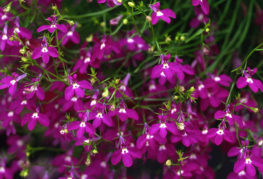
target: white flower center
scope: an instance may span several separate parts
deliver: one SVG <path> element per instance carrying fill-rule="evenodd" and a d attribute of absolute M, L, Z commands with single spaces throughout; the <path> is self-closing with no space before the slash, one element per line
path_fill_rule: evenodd
<path fill-rule="evenodd" d="M 185 127 L 184 123 L 178 123 L 177 126 L 179 130 L 184 130 L 185 128 Z"/>
<path fill-rule="evenodd" d="M 147 134 L 146 136 L 146 140 L 147 138 L 148 140 L 153 138 L 155 136 Z"/>
<path fill-rule="evenodd" d="M 195 154 L 191 154 L 189 158 L 192 159 L 197 159 L 196 155 Z"/>
<path fill-rule="evenodd" d="M 163 16 L 164 15 L 161 11 L 157 11 L 156 15 L 157 13 L 157 17 Z"/>
<path fill-rule="evenodd" d="M 199 14 L 201 15 L 197 15 L 199 16 L 197 17 L 199 21 L 202 21 L 204 17 L 204 15 L 203 14 Z"/>
<path fill-rule="evenodd" d="M 202 132 L 203 135 L 205 135 L 209 132 L 208 131 L 207 129 L 203 129 Z"/>
<path fill-rule="evenodd" d="M 157 87 L 153 84 L 152 83 L 149 87 L 149 90 L 155 90 L 156 88 Z"/>
<path fill-rule="evenodd" d="M 5 33 L 2 37 L 2 40 L 7 40 L 8 38 L 6 34 Z"/>
<path fill-rule="evenodd" d="M 80 125 L 80 127 L 86 127 L 86 126 L 85 122 L 81 122 Z"/>
<path fill-rule="evenodd" d="M 39 116 L 37 112 L 36 112 L 32 114 L 32 118 L 35 119 L 39 118 Z"/>
<path fill-rule="evenodd" d="M 101 51 L 104 47 L 105 48 L 106 45 L 104 44 L 106 43 L 102 43 L 100 47 Z"/>
<path fill-rule="evenodd" d="M 49 27 L 53 28 L 56 28 L 56 24 L 53 24 Z"/>
<path fill-rule="evenodd" d="M 246 79 L 246 82 L 252 84 L 253 83 L 253 79 L 249 77 Z"/>
<path fill-rule="evenodd" d="M 89 63 L 91 61 L 90 57 L 86 57 L 84 61 L 84 63 Z"/>
<path fill-rule="evenodd" d="M 73 83 L 72 87 L 73 85 L 73 89 L 75 89 L 79 88 L 79 85 L 77 83 Z"/>
<path fill-rule="evenodd" d="M 160 128 L 166 128 L 167 127 L 165 123 L 161 123 L 160 126 Z"/>
<path fill-rule="evenodd" d="M 43 47 L 41 51 L 43 53 L 47 53 L 48 51 L 49 50 L 45 47 Z"/>
<path fill-rule="evenodd" d="M 243 170 L 239 172 L 238 175 L 238 176 L 242 176 L 246 175 L 245 171 Z"/>
<path fill-rule="evenodd" d="M 131 38 L 128 38 L 127 41 L 129 43 L 133 43 L 135 41 Z"/>
<path fill-rule="evenodd" d="M 164 63 L 163 65 L 163 69 L 168 69 L 169 67 L 168 63 Z"/>
<path fill-rule="evenodd" d="M 10 83 L 11 85 L 15 85 L 16 81 L 17 80 L 11 80 Z"/>
<path fill-rule="evenodd" d="M 5 173 L 5 168 L 1 166 L 0 169 L 0 173 Z"/>
<path fill-rule="evenodd" d="M 259 140 L 258 143 L 259 146 L 262 146 L 263 144 L 263 140 Z"/>
<path fill-rule="evenodd" d="M 20 33 L 19 27 L 18 29 L 17 26 L 14 30 L 14 33 Z"/>
<path fill-rule="evenodd" d="M 14 116 L 14 112 L 12 111 L 11 110 L 8 114 L 8 117 L 13 117 Z"/>
<path fill-rule="evenodd" d="M 119 111 L 119 113 L 126 113 L 126 110 L 124 108 L 120 108 Z"/>
<path fill-rule="evenodd" d="M 23 147 L 23 141 L 22 140 L 18 140 L 17 142 L 17 146 L 21 147 L 22 145 Z"/>
<path fill-rule="evenodd" d="M 70 162 L 71 162 L 71 157 L 70 156 L 66 156 L 65 159 L 65 161 Z"/>
<path fill-rule="evenodd" d="M 163 71 L 162 71 L 160 75 L 164 77 L 166 77 L 166 76 Z"/>
<path fill-rule="evenodd" d="M 178 109 L 174 108 L 171 110 L 171 114 L 174 114 L 177 110 Z"/>
<path fill-rule="evenodd" d="M 230 113 L 226 113 L 226 116 L 230 118 L 232 118 L 232 114 Z"/>
<path fill-rule="evenodd" d="M 245 163 L 247 164 L 251 164 L 252 162 L 250 158 L 246 158 Z"/>
<path fill-rule="evenodd" d="M 179 176 L 180 176 L 185 172 L 182 170 L 178 170 L 176 174 Z"/>
<path fill-rule="evenodd" d="M 99 112 L 96 116 L 96 117 L 101 119 L 102 117 L 103 119 L 103 116 L 101 112 Z"/>
<path fill-rule="evenodd" d="M 100 164 L 100 165 L 102 168 L 106 168 L 107 165 L 105 161 L 102 161 Z"/>
<path fill-rule="evenodd" d="M 201 83 L 198 87 L 198 90 L 201 91 L 204 87 L 203 83 L 202 85 Z"/>
<path fill-rule="evenodd" d="M 218 135 L 223 135 L 224 133 L 225 132 L 221 129 L 220 128 L 217 132 Z"/>
<path fill-rule="evenodd" d="M 126 91 L 126 86 L 122 85 L 120 86 L 120 90 L 125 91 Z"/>
<path fill-rule="evenodd" d="M 26 105 L 27 104 L 27 100 L 23 100 L 21 103 L 21 105 Z"/>
<path fill-rule="evenodd" d="M 67 36 L 72 36 L 73 34 L 72 30 L 71 32 L 70 30 L 67 34 Z"/>
<path fill-rule="evenodd" d="M 163 151 L 167 149 L 166 148 L 165 145 L 160 145 L 159 150 L 159 151 Z"/>
<path fill-rule="evenodd" d="M 215 82 L 216 80 L 217 82 L 221 80 L 220 77 L 219 78 L 218 76 L 214 78 Z"/>
<path fill-rule="evenodd" d="M 5 20 L 7 17 L 7 15 L 5 14 L 0 18 L 3 20 Z"/>
<path fill-rule="evenodd" d="M 96 100 L 95 99 L 91 101 L 91 106 L 97 105 L 96 104 Z"/>
<path fill-rule="evenodd" d="M 71 100 L 72 102 L 76 102 L 77 101 L 77 97 L 72 97 Z"/>
<path fill-rule="evenodd" d="M 127 148 L 122 148 L 122 149 L 121 153 L 124 154 L 130 153 L 129 152 Z"/>

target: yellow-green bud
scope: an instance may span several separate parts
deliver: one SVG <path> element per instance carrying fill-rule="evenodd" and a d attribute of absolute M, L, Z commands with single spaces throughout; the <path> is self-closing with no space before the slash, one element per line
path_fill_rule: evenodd
<path fill-rule="evenodd" d="M 146 16 L 146 20 L 147 22 L 151 22 L 152 20 L 151 16 Z"/>
<path fill-rule="evenodd" d="M 23 48 L 22 48 L 19 50 L 20 54 L 25 54 L 26 50 Z"/>
<path fill-rule="evenodd" d="M 123 19 L 123 23 L 124 25 L 128 24 L 128 19 L 124 18 L 126 19 Z"/>
<path fill-rule="evenodd" d="M 27 177 L 28 175 L 28 169 L 25 169 L 21 171 L 20 174 L 21 177 Z"/>
<path fill-rule="evenodd" d="M 171 160 L 167 160 L 165 164 L 167 165 L 165 166 L 171 166 L 172 165 L 172 161 Z"/>
<path fill-rule="evenodd" d="M 129 3 L 128 1 L 128 5 L 133 8 L 134 6 L 135 8 L 135 3 L 130 1 Z"/>
<path fill-rule="evenodd" d="M 209 32 L 210 30 L 211 29 L 207 28 L 206 27 L 205 32 Z"/>
<path fill-rule="evenodd" d="M 103 97 L 105 98 L 109 96 L 109 92 L 108 88 L 105 88 L 103 93 L 102 94 Z"/>
<path fill-rule="evenodd" d="M 180 39 L 182 41 L 184 41 L 185 40 L 185 36 L 181 36 Z"/>
<path fill-rule="evenodd" d="M 92 152 L 93 154 L 97 154 L 98 152 L 98 150 L 97 149 L 93 149 Z"/>
<path fill-rule="evenodd" d="M 93 35 L 91 35 L 87 37 L 86 40 L 88 42 L 92 42 L 93 38 Z"/>

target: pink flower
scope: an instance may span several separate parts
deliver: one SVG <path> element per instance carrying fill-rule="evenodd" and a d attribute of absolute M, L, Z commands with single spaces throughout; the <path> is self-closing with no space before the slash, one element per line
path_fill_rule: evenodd
<path fill-rule="evenodd" d="M 192 4 L 193 6 L 197 6 L 200 5 L 203 12 L 207 15 L 209 14 L 209 5 L 207 1 L 208 0 L 192 0 Z"/>
<path fill-rule="evenodd" d="M 57 24 L 57 19 L 56 15 L 52 15 L 52 16 L 47 18 L 47 20 L 52 24 L 48 25 L 44 25 L 40 26 L 37 30 L 37 32 L 41 32 L 45 30 L 47 30 L 51 33 L 52 33 L 56 30 L 58 29 L 59 30 L 65 33 L 67 32 L 67 29 L 65 25 L 63 24 Z"/>
<path fill-rule="evenodd" d="M 248 74 L 245 70 L 244 73 L 243 71 L 244 77 L 242 76 L 238 78 L 237 83 L 237 88 L 241 89 L 242 88 L 246 87 L 248 85 L 253 92 L 255 93 L 259 92 L 258 91 L 259 88 L 263 93 L 263 85 L 261 81 L 257 79 L 252 78 L 252 77 L 257 71 L 256 67 L 255 69 L 250 69 L 248 66 Z"/>
<path fill-rule="evenodd" d="M 32 59 L 37 59 L 41 57 L 44 63 L 47 64 L 49 61 L 50 56 L 56 58 L 59 56 L 57 49 L 55 47 L 51 47 L 47 45 L 47 42 L 45 37 L 44 37 L 42 42 L 41 47 L 39 47 L 35 48 L 32 54 Z"/>
<path fill-rule="evenodd" d="M 166 22 L 169 23 L 171 22 L 171 19 L 169 18 L 176 18 L 176 14 L 170 9 L 167 8 L 167 9 L 160 10 L 160 2 L 156 2 L 158 3 L 152 4 L 151 3 L 150 7 L 153 11 L 151 18 L 152 18 L 152 24 L 155 25 L 159 20 L 160 19 L 161 19 Z"/>
<path fill-rule="evenodd" d="M 76 25 L 78 24 L 74 24 L 73 26 L 69 27 L 69 29 L 63 37 L 62 40 L 62 45 L 66 45 L 69 40 L 71 40 L 73 43 L 78 44 L 80 41 L 80 37 L 78 33 L 75 29 L 76 29 Z"/>
<path fill-rule="evenodd" d="M 46 127 L 50 126 L 49 125 L 49 121 L 48 118 L 45 114 L 39 113 L 39 111 L 37 108 L 36 111 L 32 113 L 29 113 L 25 114 L 21 122 L 22 127 L 23 126 L 27 123 L 29 124 L 27 126 L 30 131 L 31 131 L 35 128 L 37 121 L 42 125 Z"/>
<path fill-rule="evenodd" d="M 125 167 L 131 167 L 133 164 L 133 159 L 136 158 L 141 158 L 141 153 L 137 151 L 137 149 L 133 147 L 124 146 L 114 152 L 112 155 L 111 160 L 112 164 L 114 165 L 118 164 L 122 159 L 122 161 Z"/>
<path fill-rule="evenodd" d="M 27 74 L 25 74 L 18 76 L 18 74 L 14 73 L 12 73 L 12 76 L 7 76 L 2 79 L 1 78 L 0 85 L 0 89 L 10 88 L 9 89 L 8 91 L 10 95 L 14 95 L 17 85 L 17 82 L 21 80 L 27 76 Z"/>
<path fill-rule="evenodd" d="M 211 141 L 217 145 L 220 145 L 223 141 L 224 140 L 229 141 L 227 142 L 233 143 L 235 141 L 233 133 L 232 133 L 223 127 L 218 127 L 220 128 L 210 128 L 209 131 L 208 137 L 209 137 Z"/>

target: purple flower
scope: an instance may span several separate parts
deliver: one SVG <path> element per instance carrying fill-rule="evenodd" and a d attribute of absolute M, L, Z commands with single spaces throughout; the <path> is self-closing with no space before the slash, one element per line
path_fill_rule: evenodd
<path fill-rule="evenodd" d="M 110 25 L 115 26 L 118 24 L 121 19 L 122 19 L 123 15 L 120 15 L 110 20 Z"/>
<path fill-rule="evenodd" d="M 14 95 L 17 85 L 17 82 L 26 77 L 28 75 L 26 74 L 25 74 L 18 76 L 18 74 L 14 73 L 12 73 L 12 76 L 7 76 L 2 79 L 1 78 L 0 85 L 0 89 L 10 88 L 9 89 L 8 91 L 10 95 Z"/>
<path fill-rule="evenodd" d="M 32 32 L 29 30 L 23 27 L 20 27 L 19 22 L 19 18 L 17 15 L 15 22 L 15 26 L 13 30 L 13 33 L 16 33 L 17 35 L 26 39 L 29 40 L 32 38 Z"/>
<path fill-rule="evenodd" d="M 167 9 L 160 10 L 160 2 L 156 2 L 158 3 L 152 4 L 151 3 L 150 7 L 153 11 L 151 18 L 152 18 L 152 24 L 155 25 L 159 20 L 160 19 L 161 19 L 166 22 L 169 23 L 171 22 L 171 19 L 169 18 L 176 18 L 176 14 L 170 9 L 167 8 Z"/>
<path fill-rule="evenodd" d="M 110 116 L 110 115 L 104 113 L 103 110 L 97 110 L 95 113 L 95 110 L 91 112 L 90 119 L 94 119 L 93 123 L 93 127 L 96 128 L 100 126 L 102 122 L 108 126 L 110 127 L 113 126 L 113 122 Z"/>
<path fill-rule="evenodd" d="M 192 4 L 193 6 L 197 6 L 200 5 L 203 12 L 207 15 L 209 14 L 209 5 L 207 1 L 208 0 L 192 0 Z"/>
<path fill-rule="evenodd" d="M 83 104 L 80 98 L 79 98 L 75 96 L 73 96 L 70 100 L 66 100 L 63 105 L 62 110 L 65 111 L 69 110 L 73 105 L 75 111 L 78 111 L 82 109 L 83 108 Z"/>
<path fill-rule="evenodd" d="M 190 25 L 192 28 L 196 28 L 197 27 L 202 23 L 206 24 L 207 22 L 208 24 L 209 19 L 203 12 L 199 7 L 195 7 L 197 8 L 194 8 L 195 14 L 197 16 L 190 21 Z"/>
<path fill-rule="evenodd" d="M 217 145 L 220 145 L 223 141 L 224 140 L 229 141 L 227 142 L 233 143 L 235 141 L 234 138 L 233 133 L 232 133 L 223 127 L 218 127 L 220 128 L 210 128 L 209 131 L 208 137 L 209 137 L 211 141 Z"/>
<path fill-rule="evenodd" d="M 59 30 L 65 33 L 67 32 L 67 29 L 65 25 L 63 24 L 57 24 L 57 19 L 56 15 L 52 15 L 52 16 L 47 18 L 47 20 L 52 24 L 48 25 L 44 25 L 40 26 L 37 30 L 37 32 L 41 32 L 45 30 L 47 30 L 51 33 L 52 33 L 56 30 L 58 29 Z"/>
<path fill-rule="evenodd" d="M 100 4 L 101 4 L 106 2 L 107 1 L 107 4 L 109 7 L 114 7 L 116 4 L 118 6 L 122 4 L 122 0 L 98 0 L 96 1 Z"/>
<path fill-rule="evenodd" d="M 228 107 L 226 111 L 226 112 L 220 110 L 215 113 L 214 116 L 215 119 L 223 119 L 225 118 L 232 127 L 235 123 L 235 122 L 241 127 L 243 126 L 241 117 L 233 114 L 232 113 Z"/>
<path fill-rule="evenodd" d="M 138 120 L 139 118 L 138 114 L 137 113 L 134 109 L 130 109 L 126 108 L 124 104 L 121 104 L 120 107 L 115 110 L 116 111 L 111 112 L 112 117 L 114 115 L 115 115 L 119 117 L 121 121 L 125 121 L 129 118 L 134 120 Z"/>
<path fill-rule="evenodd" d="M 164 138 L 165 138 L 167 134 L 167 130 L 172 133 L 175 134 L 177 133 L 177 128 L 175 124 L 176 123 L 171 122 L 167 122 L 166 120 L 166 116 L 160 115 L 159 114 L 160 123 L 156 124 L 153 124 L 149 129 L 149 134 L 151 134 L 152 135 L 157 133 L 158 131 L 160 135 L 160 136 Z"/>
<path fill-rule="evenodd" d="M 253 92 L 255 93 L 259 92 L 258 91 L 259 88 L 263 93 L 263 85 L 261 81 L 253 78 L 251 77 L 257 72 L 257 68 L 251 69 L 248 66 L 248 74 L 245 70 L 244 73 L 243 71 L 244 77 L 242 76 L 238 78 L 237 83 L 237 88 L 241 89 L 242 88 L 246 87 L 248 85 Z"/>
<path fill-rule="evenodd" d="M 77 130 L 77 134 L 76 132 L 78 138 L 80 138 L 84 136 L 85 132 L 86 132 L 91 136 L 93 136 L 95 132 L 95 130 L 93 126 L 89 123 L 88 123 L 84 120 L 82 121 L 75 121 L 71 122 L 68 126 L 68 130 L 70 131 L 73 130 Z"/>
<path fill-rule="evenodd" d="M 76 74 L 72 76 L 74 77 L 69 76 L 68 78 L 70 83 L 70 87 L 69 85 L 65 90 L 65 99 L 68 100 L 72 99 L 73 96 L 80 97 L 78 98 L 83 98 L 85 95 L 85 91 L 83 90 L 87 89 L 91 90 L 92 88 L 91 84 L 88 81 L 84 80 L 78 82 L 76 81 L 77 75 Z"/>
<path fill-rule="evenodd" d="M 118 164 L 122 159 L 122 161 L 125 167 L 131 167 L 133 164 L 133 159 L 136 158 L 141 158 L 141 153 L 136 150 L 136 148 L 132 147 L 124 146 L 114 152 L 112 155 L 111 160 L 112 164 L 114 165 Z"/>
<path fill-rule="evenodd" d="M 40 87 L 40 82 L 41 74 L 38 78 L 32 79 L 33 85 L 32 85 L 29 87 L 25 87 L 23 91 L 23 94 L 25 94 L 27 98 L 28 99 L 34 98 L 32 97 L 35 95 L 36 93 L 36 95 L 40 100 L 44 100 L 45 96 L 45 93 L 42 87 Z"/>
<path fill-rule="evenodd" d="M 41 57 L 43 61 L 46 65 L 49 61 L 50 56 L 56 58 L 59 56 L 57 49 L 55 47 L 51 47 L 47 45 L 47 42 L 45 37 L 44 37 L 42 42 L 41 47 L 39 47 L 35 48 L 32 54 L 32 59 L 37 59 Z"/>
<path fill-rule="evenodd" d="M 35 128 L 37 121 L 42 125 L 46 127 L 50 126 L 49 125 L 49 120 L 47 116 L 45 114 L 39 113 L 39 111 L 37 108 L 36 111 L 32 113 L 29 113 L 25 114 L 21 122 L 22 127 L 23 126 L 27 123 L 29 124 L 27 126 L 30 131 L 31 131 Z"/>
<path fill-rule="evenodd" d="M 4 51 L 6 46 L 6 44 L 13 45 L 13 42 L 9 40 L 9 38 L 7 25 L 6 23 L 2 32 L 1 31 L 0 42 L 0 47 L 1 51 Z"/>
<path fill-rule="evenodd" d="M 75 29 L 76 29 L 76 25 L 78 24 L 75 24 L 71 27 L 70 27 L 68 32 L 66 33 L 62 39 L 62 44 L 63 46 L 66 45 L 66 44 L 70 39 L 73 43 L 78 44 L 80 41 L 80 37 L 78 33 Z"/>

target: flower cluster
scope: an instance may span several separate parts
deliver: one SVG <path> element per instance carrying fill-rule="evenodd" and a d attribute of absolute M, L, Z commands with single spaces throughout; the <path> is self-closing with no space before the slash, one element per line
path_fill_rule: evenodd
<path fill-rule="evenodd" d="M 69 3 L 65 0 L 22 1 L 9 0 L 1 3 L 0 14 L 0 127 L 1 150 L 0 155 L 0 179 L 9 179 L 19 177 L 32 178 L 57 178 L 61 179 L 130 178 L 218 178 L 218 171 L 224 164 L 220 157 L 224 157 L 232 166 L 224 176 L 230 179 L 255 178 L 263 176 L 263 112 L 260 108 L 263 89 L 261 66 L 263 62 L 248 61 L 254 52 L 261 51 L 261 44 L 251 51 L 247 57 L 241 60 L 242 53 L 237 53 L 246 36 L 255 4 L 253 0 L 242 4 L 244 11 L 248 11 L 246 19 L 232 39 L 219 29 L 224 27 L 224 20 L 215 18 L 211 13 L 221 7 L 222 1 L 209 5 L 209 0 L 192 0 L 192 2 L 173 2 L 167 1 L 150 3 L 117 0 L 77 1 Z M 157 165 L 159 170 L 147 172 L 148 162 L 153 169 Z M 261 17 L 256 17 L 256 24 L 262 26 L 263 22 Z M 235 23 L 235 18 L 239 18 L 237 8 L 231 23 Z M 227 9 L 232 7 L 230 0 L 226 3 Z M 235 24 L 231 24 L 226 32 L 231 31 Z M 132 170 L 139 168 L 140 172 L 133 174 Z M 214 161 L 221 162 L 214 167 Z"/>

